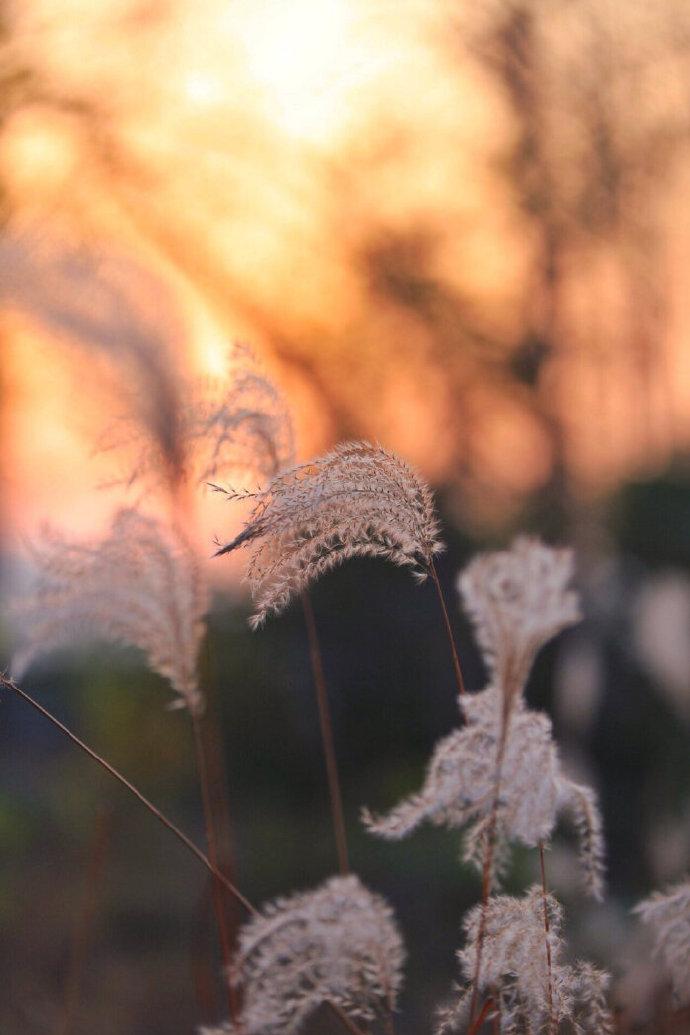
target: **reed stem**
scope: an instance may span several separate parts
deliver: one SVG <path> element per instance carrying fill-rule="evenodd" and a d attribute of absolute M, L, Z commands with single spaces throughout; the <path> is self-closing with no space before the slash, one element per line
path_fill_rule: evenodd
<path fill-rule="evenodd" d="M 319 641 L 316 628 L 313 609 L 308 591 L 304 590 L 301 595 L 307 631 L 318 708 L 322 742 L 326 767 L 331 813 L 340 873 L 346 876 L 349 872 L 348 851 L 340 782 L 334 743 L 333 730 Z"/>
<path fill-rule="evenodd" d="M 547 894 L 544 852 L 544 842 L 539 841 L 539 851 L 542 891 L 542 896 L 546 952 L 547 970 L 547 997 L 549 1017 L 549 1035 L 556 1035 L 556 1025 L 554 1011 L 552 957 L 550 939 L 550 925 L 547 906 Z"/>
<path fill-rule="evenodd" d="M 93 934 L 93 928 L 111 835 L 112 825 L 112 812 L 108 807 L 102 806 L 97 815 L 89 849 L 89 858 L 83 902 L 73 932 L 68 971 L 65 985 L 64 1008 L 63 1018 L 58 1030 L 58 1035 L 69 1035 L 73 1031 L 80 995 L 82 976 L 90 942 Z"/>
<path fill-rule="evenodd" d="M 364 1035 L 364 1033 L 346 1013 L 338 1005 L 328 999 L 325 1004 L 328 1008 L 342 1023 L 352 1035 Z"/>
<path fill-rule="evenodd" d="M 468 1035 L 477 1035 L 494 1004 L 493 997 L 487 997 L 478 1016 L 468 1031 Z"/>
<path fill-rule="evenodd" d="M 206 833 L 207 848 L 210 861 L 213 867 L 220 872 L 220 863 L 213 808 L 210 776 L 203 727 L 203 719 L 199 713 L 193 711 L 192 718 L 196 758 L 201 790 Z M 232 961 L 232 954 L 222 891 L 222 886 L 214 875 L 211 881 L 212 898 L 221 947 L 221 951 L 226 978 L 223 982 L 227 992 L 229 1015 L 233 1021 L 237 1022 L 239 1012 L 233 985 L 229 978 Z"/>
<path fill-rule="evenodd" d="M 491 878 L 494 859 L 503 764 L 507 742 L 509 716 L 504 718 L 497 755 L 494 794 L 486 837 L 486 847 L 482 870 L 482 908 L 477 939 L 477 951 L 470 1009 L 470 1022 L 474 1017 L 477 1006 L 483 949 L 485 939 L 488 905 L 491 889 Z"/>
<path fill-rule="evenodd" d="M 444 595 L 438 576 L 435 564 L 432 557 L 430 565 L 430 571 L 437 595 L 440 606 L 451 651 L 453 665 L 458 692 L 462 697 L 466 691 L 458 654 L 454 638 Z"/>
<path fill-rule="evenodd" d="M 151 802 L 125 777 L 109 763 L 86 744 L 66 726 L 44 707 L 13 681 L 0 672 L 0 684 L 24 700 L 65 735 L 71 741 L 130 792 L 135 798 L 191 852 L 248 913 L 256 915 L 257 911 L 235 886 L 215 867 L 197 845 Z"/>
<path fill-rule="evenodd" d="M 0 672 L 0 685 L 21 698 L 59 730 L 84 753 L 118 781 L 124 787 L 201 862 L 217 882 L 252 916 L 258 915 L 258 911 L 251 903 L 225 876 L 194 843 L 186 834 L 182 831 L 135 787 L 130 781 L 82 740 L 42 705 L 5 675 Z M 325 1005 L 342 1023 L 352 1035 L 365 1035 L 355 1023 L 336 1003 L 326 1000 Z"/>

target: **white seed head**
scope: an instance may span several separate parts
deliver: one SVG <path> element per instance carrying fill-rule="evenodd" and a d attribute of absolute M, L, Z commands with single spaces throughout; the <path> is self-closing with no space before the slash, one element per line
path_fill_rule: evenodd
<path fill-rule="evenodd" d="M 671 979 L 675 997 L 683 1005 L 690 1003 L 690 880 L 686 879 L 663 892 L 657 891 L 637 905 L 634 910 L 651 930 L 654 940 L 655 952 Z"/>
<path fill-rule="evenodd" d="M 464 604 L 474 623 L 477 637 L 493 681 L 501 688 L 508 699 L 523 690 L 533 662 L 540 648 L 563 629 L 579 620 L 580 614 L 577 594 L 568 587 L 573 571 L 573 555 L 570 549 L 553 549 L 534 539 L 518 537 L 509 550 L 487 553 L 473 560 L 460 576 L 458 584 Z"/>
<path fill-rule="evenodd" d="M 188 479 L 199 485 L 218 478 L 239 479 L 252 484 L 264 482 L 294 463 L 294 435 L 288 407 L 280 391 L 263 370 L 249 347 L 237 344 L 229 353 L 227 374 L 222 377 L 200 379 L 194 382 L 179 378 L 175 384 L 175 420 L 167 423 L 141 420 L 139 407 L 123 417 L 103 438 L 102 445 L 108 449 L 124 449 L 135 458 L 126 478 L 127 483 Z M 171 470 L 170 455 L 175 457 L 175 468 Z"/>
<path fill-rule="evenodd" d="M 533 886 L 521 899 L 502 895 L 489 898 L 485 906 L 478 904 L 468 912 L 463 925 L 467 944 L 457 955 L 466 985 L 458 987 L 455 998 L 439 1012 L 436 1035 L 448 1035 L 459 1030 L 468 1018 L 472 983 L 476 975 L 478 947 L 481 939 L 482 951 L 479 981 L 480 991 L 490 993 L 497 1002 L 500 1032 L 518 1035 L 549 1032 L 551 1018 L 557 1024 L 565 1021 L 574 1035 L 605 1035 L 613 1031 L 612 1019 L 604 999 L 609 977 L 586 962 L 571 966 L 563 963 L 562 908 L 553 895 L 543 893 L 541 887 Z M 548 921 L 548 933 L 545 921 L 545 910 Z"/>
<path fill-rule="evenodd" d="M 405 837 L 425 821 L 455 829 L 471 825 L 466 833 L 465 859 L 483 868 L 486 826 L 496 801 L 496 878 L 500 877 L 501 861 L 508 861 L 502 850 L 506 842 L 517 841 L 531 847 L 550 838 L 561 810 L 573 813 L 581 844 L 581 854 L 587 889 L 596 899 L 602 895 L 603 843 L 599 814 L 593 792 L 573 783 L 563 775 L 548 716 L 528 709 L 520 698 L 514 705 L 508 724 L 496 799 L 498 754 L 503 720 L 502 695 L 494 687 L 458 699 L 467 723 L 440 740 L 429 763 L 423 788 L 382 817 L 375 817 L 365 810 L 362 818 L 371 832 L 391 840 Z"/>
<path fill-rule="evenodd" d="M 425 579 L 434 554 L 441 550 L 431 491 L 416 472 L 396 455 L 366 442 L 348 442 L 310 463 L 293 467 L 273 479 L 265 490 L 251 495 L 228 492 L 228 496 L 252 499 L 253 509 L 244 530 L 218 554 L 226 553 L 245 545 L 252 551 L 247 576 L 256 603 L 251 625 L 260 626 L 270 613 L 280 613 L 294 597 L 322 575 L 352 557 L 382 557 L 398 565 L 408 567 L 419 579 Z"/>
<path fill-rule="evenodd" d="M 197 654 L 204 631 L 203 617 L 207 604 L 206 590 L 190 548 L 153 519 L 130 509 L 118 511 L 109 536 L 96 543 L 70 541 L 56 533 L 46 533 L 45 541 L 32 550 L 38 576 L 32 593 L 16 605 L 15 613 L 21 621 L 23 642 L 13 660 L 12 671 L 18 679 L 35 658 L 56 648 L 101 639 L 137 647 L 145 653 L 150 668 L 168 680 L 178 696 L 177 701 L 196 712 L 204 706 L 198 685 Z"/>
<path fill-rule="evenodd" d="M 323 1002 L 333 1003 L 353 1018 L 371 1021 L 394 1010 L 401 985 L 404 948 L 392 911 L 382 898 L 366 889 L 355 876 L 338 876 L 330 879 L 315 890 L 279 899 L 267 906 L 240 931 L 236 979 L 243 989 L 242 1026 L 247 1035 L 292 1035 Z"/>

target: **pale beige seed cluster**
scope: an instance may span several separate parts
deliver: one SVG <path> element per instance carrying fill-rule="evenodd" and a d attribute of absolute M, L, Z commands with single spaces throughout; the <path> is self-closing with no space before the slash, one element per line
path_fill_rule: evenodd
<path fill-rule="evenodd" d="M 172 401 L 166 408 L 158 407 L 158 420 L 142 421 L 140 405 L 112 426 L 102 440 L 103 448 L 123 451 L 130 462 L 124 481 L 130 484 L 141 482 L 157 484 L 170 480 L 202 484 L 217 478 L 240 479 L 252 485 L 264 483 L 294 462 L 294 435 L 290 414 L 283 395 L 267 375 L 249 347 L 237 344 L 228 352 L 226 376 L 188 381 L 180 377 L 175 383 Z"/>
<path fill-rule="evenodd" d="M 657 891 L 638 905 L 635 910 L 645 925 L 650 928 L 654 939 L 655 953 L 671 979 L 676 1000 L 683 1005 L 690 1003 L 690 880 L 686 879 L 663 892 Z"/>
<path fill-rule="evenodd" d="M 459 579 L 463 599 L 474 620 L 477 636 L 493 681 L 486 690 L 458 698 L 464 724 L 438 742 L 428 766 L 423 788 L 381 818 L 364 811 L 364 822 L 373 833 L 392 840 L 404 837 L 425 821 L 453 828 L 466 828 L 463 857 L 482 870 L 486 857 L 487 829 L 493 828 L 492 883 L 497 884 L 510 858 L 510 841 L 532 846 L 550 838 L 560 814 L 569 813 L 579 836 L 580 854 L 586 889 L 596 900 L 603 897 L 604 844 L 600 814 L 594 792 L 563 775 L 548 716 L 528 709 L 522 693 L 535 655 L 550 638 L 579 617 L 578 598 L 568 585 L 573 570 L 570 551 L 553 549 L 537 541 L 519 537 L 509 550 L 485 554 L 473 561 Z"/>
<path fill-rule="evenodd" d="M 465 608 L 473 621 L 477 637 L 493 682 L 509 697 L 523 690 L 533 662 L 540 649 L 561 630 L 578 621 L 581 617 L 577 595 L 569 586 L 573 573 L 573 555 L 570 549 L 554 549 L 535 539 L 519 536 L 509 550 L 485 553 L 474 559 L 459 577 L 458 584 Z"/>
<path fill-rule="evenodd" d="M 207 607 L 207 592 L 190 547 L 164 528 L 155 520 L 129 508 L 118 512 L 108 536 L 97 542 L 75 542 L 53 533 L 33 549 L 37 580 L 31 593 L 14 608 L 24 639 L 13 660 L 12 670 L 18 679 L 35 658 L 57 648 L 95 640 L 106 640 L 139 648 L 145 653 L 150 668 L 168 680 L 177 697 L 176 702 L 196 713 L 204 706 L 198 684 L 197 655 L 204 632 L 203 617 Z"/>
<path fill-rule="evenodd" d="M 247 573 L 256 609 L 250 623 L 255 627 L 262 625 L 270 613 L 280 613 L 293 598 L 324 574 L 352 557 L 379 557 L 408 568 L 420 581 L 426 578 L 434 555 L 442 549 L 431 491 L 416 472 L 400 458 L 378 446 L 360 441 L 343 443 L 329 453 L 309 463 L 290 468 L 272 480 L 265 490 L 254 493 L 228 493 L 229 497 L 249 499 L 252 503 L 251 515 L 241 534 L 217 552 L 223 554 L 243 546 L 252 551 Z"/>
<path fill-rule="evenodd" d="M 613 1032 L 613 1021 L 606 1004 L 607 975 L 586 962 L 569 966 L 563 962 L 562 908 L 553 896 L 534 885 L 521 899 L 503 895 L 490 898 L 482 919 L 483 908 L 480 904 L 469 910 L 463 924 L 467 944 L 457 955 L 464 981 L 451 1002 L 439 1011 L 436 1035 L 445 1035 L 465 1031 L 470 1019 L 472 981 L 475 974 L 480 931 L 484 928 L 480 987 L 495 998 L 494 1010 L 500 1031 L 506 1035 L 535 1035 L 553 1030 L 552 1021 L 577 1035 L 606 1035 Z M 544 908 L 548 918 L 548 936 L 545 927 Z M 547 955 L 547 942 L 550 952 L 550 968 Z"/>
<path fill-rule="evenodd" d="M 330 879 L 314 890 L 279 899 L 268 905 L 240 931 L 236 979 L 243 990 L 243 1006 L 240 1026 L 247 1035 L 292 1035 L 324 1002 L 334 1004 L 351 1017 L 368 1023 L 385 1016 L 395 1010 L 402 981 L 404 948 L 392 911 L 384 900 L 364 887 L 356 876 L 338 876 Z"/>

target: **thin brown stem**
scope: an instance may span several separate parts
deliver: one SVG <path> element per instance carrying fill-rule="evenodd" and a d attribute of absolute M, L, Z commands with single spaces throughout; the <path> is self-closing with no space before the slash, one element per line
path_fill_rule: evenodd
<path fill-rule="evenodd" d="M 352 1035 L 364 1035 L 364 1033 L 346 1013 L 335 1003 L 329 1000 L 326 1000 L 325 1004 L 332 1014 L 337 1017 Z"/>
<path fill-rule="evenodd" d="M 111 833 L 112 823 L 112 814 L 109 808 L 101 806 L 96 818 L 94 831 L 89 850 L 89 859 L 83 903 L 73 932 L 68 971 L 65 985 L 64 1012 L 62 1021 L 58 1029 L 59 1035 L 69 1035 L 73 1031 L 80 993 L 82 975 L 93 931 L 93 927 Z"/>
<path fill-rule="evenodd" d="M 211 784 L 201 716 L 196 712 L 191 714 L 203 807 L 208 854 L 212 866 L 219 871 L 219 856 L 213 810 Z M 232 961 L 232 955 L 223 895 L 223 888 L 214 875 L 211 880 L 213 905 L 218 930 L 225 975 L 224 985 L 227 991 L 229 1014 L 232 1020 L 236 1022 L 239 1014 L 233 984 L 229 979 Z"/>
<path fill-rule="evenodd" d="M 311 600 L 307 590 L 304 590 L 301 595 L 307 631 L 319 716 L 322 742 L 326 768 L 332 820 L 340 872 L 344 876 L 349 873 L 348 850 L 341 791 L 333 735 L 333 730 L 320 648 Z"/>
<path fill-rule="evenodd" d="M 458 654 L 453 634 L 445 599 L 438 576 L 435 564 L 432 557 L 430 564 L 430 571 L 441 609 L 445 627 L 450 647 L 458 692 L 462 697 L 466 691 Z"/>
<path fill-rule="evenodd" d="M 21 698 L 59 730 L 83 752 L 113 777 L 124 787 L 199 860 L 220 885 L 252 916 L 258 915 L 258 911 L 251 903 L 183 832 L 154 805 L 125 777 L 114 767 L 99 755 L 43 706 L 4 674 L 0 672 L 0 684 Z M 341 1008 L 330 1000 L 326 1000 L 325 1005 L 348 1029 L 352 1035 L 364 1035 L 364 1033 Z"/>
<path fill-rule="evenodd" d="M 507 743 L 509 715 L 504 718 L 497 754 L 493 801 L 486 836 L 486 846 L 482 870 L 482 908 L 477 939 L 477 951 L 473 981 L 470 1011 L 470 1022 L 474 1016 L 477 1006 L 483 949 L 485 939 L 488 905 L 491 889 L 491 881 L 495 850 L 503 762 Z"/>
<path fill-rule="evenodd" d="M 547 997 L 549 1017 L 549 1035 L 555 1035 L 556 1029 L 556 1024 L 554 1012 L 552 957 L 550 939 L 550 925 L 547 904 L 547 894 L 544 853 L 544 843 L 539 841 L 539 851 L 542 891 L 542 897 L 544 924 L 547 968 Z"/>
<path fill-rule="evenodd" d="M 20 697 L 56 727 L 71 741 L 130 792 L 163 825 L 188 849 L 223 886 L 246 911 L 255 916 L 257 911 L 238 889 L 217 869 L 191 839 L 185 834 L 152 803 L 125 777 L 109 763 L 88 746 L 74 733 L 13 681 L 0 672 L 0 684 Z"/>
<path fill-rule="evenodd" d="M 480 1030 L 490 1011 L 494 1005 L 493 997 L 487 997 L 478 1016 L 468 1031 L 468 1035 L 476 1035 Z"/>

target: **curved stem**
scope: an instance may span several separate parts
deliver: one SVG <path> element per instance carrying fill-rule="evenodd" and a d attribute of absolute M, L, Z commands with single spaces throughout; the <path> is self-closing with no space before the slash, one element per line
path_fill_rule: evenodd
<path fill-rule="evenodd" d="M 485 939 L 489 897 L 491 892 L 491 880 L 495 850 L 503 764 L 507 742 L 509 715 L 504 719 L 497 753 L 494 794 L 486 837 L 486 846 L 482 870 L 482 908 L 477 939 L 477 949 L 470 1009 L 470 1022 L 474 1018 L 478 1000 L 483 948 Z"/>
<path fill-rule="evenodd" d="M 325 1004 L 335 1016 L 339 1019 L 352 1035 L 364 1035 L 364 1033 L 345 1012 L 338 1005 L 328 999 Z"/>
<path fill-rule="evenodd" d="M 486 1019 L 490 1011 L 494 1005 L 493 997 L 487 997 L 477 1018 L 471 1026 L 468 1032 L 468 1035 L 477 1035 L 482 1025 Z"/>
<path fill-rule="evenodd" d="M 544 853 L 544 843 L 540 840 L 539 845 L 540 866 L 542 887 L 542 897 L 547 967 L 547 995 L 549 1018 L 549 1035 L 555 1035 L 556 1029 L 556 1023 L 554 1013 L 552 956 L 550 938 L 550 925 L 546 898 L 547 894 Z"/>
<path fill-rule="evenodd" d="M 82 975 L 93 935 L 93 926 L 102 885 L 106 859 L 111 838 L 113 816 L 110 808 L 103 806 L 98 812 L 89 852 L 89 859 L 84 897 L 73 932 L 68 971 L 65 984 L 64 1015 L 58 1030 L 59 1035 L 70 1035 L 74 1028 L 81 987 Z"/>
<path fill-rule="evenodd" d="M 213 813 L 211 784 L 201 715 L 193 711 L 192 719 L 195 747 L 203 807 L 208 852 L 211 865 L 219 871 L 219 854 Z M 229 1014 L 233 1022 L 237 1022 L 239 1013 L 233 989 L 233 984 L 229 979 L 232 960 L 232 955 L 222 892 L 222 886 L 214 875 L 211 880 L 213 905 L 217 924 L 226 979 L 224 983 L 227 991 Z"/>
<path fill-rule="evenodd" d="M 349 873 L 348 849 L 341 790 L 333 736 L 333 730 L 320 648 L 311 600 L 307 590 L 303 590 L 301 596 L 308 636 L 310 655 L 314 679 L 329 792 L 331 812 L 340 872 L 344 876 Z"/>
<path fill-rule="evenodd" d="M 435 564 L 432 557 L 429 569 L 435 586 L 451 651 L 453 664 L 458 692 L 461 695 L 465 695 L 466 691 L 458 654 L 452 630 L 445 599 L 438 576 Z"/>
<path fill-rule="evenodd" d="M 250 914 L 255 915 L 257 911 L 235 886 L 217 869 L 191 839 L 185 834 L 116 769 L 87 745 L 74 733 L 13 681 L 0 672 L 0 684 L 23 699 L 57 728 L 94 761 L 111 775 L 133 795 L 161 823 L 171 831 L 174 835 L 206 868 L 216 879 Z"/>
<path fill-rule="evenodd" d="M 174 834 L 177 839 L 200 861 L 219 884 L 223 886 L 246 911 L 253 916 L 258 915 L 258 911 L 251 903 L 214 865 L 194 843 L 126 778 L 38 702 L 12 680 L 0 672 L 0 684 L 24 700 L 59 730 L 73 743 L 128 790 L 155 818 Z M 365 1034 L 341 1008 L 330 1000 L 326 1000 L 325 1004 L 353 1035 Z"/>

